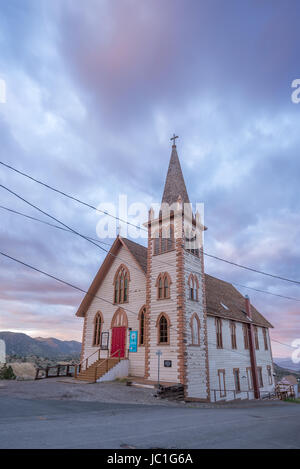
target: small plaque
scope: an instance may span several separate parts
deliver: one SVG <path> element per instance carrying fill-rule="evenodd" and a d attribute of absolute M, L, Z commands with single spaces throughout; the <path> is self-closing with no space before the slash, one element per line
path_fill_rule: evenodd
<path fill-rule="evenodd" d="M 130 335 L 129 350 L 131 352 L 137 352 L 137 347 L 138 335 L 138 331 L 130 331 Z"/>
<path fill-rule="evenodd" d="M 101 337 L 101 349 L 104 350 L 108 350 L 109 340 L 109 332 L 102 332 Z"/>
<path fill-rule="evenodd" d="M 170 360 L 164 360 L 164 367 L 172 367 L 172 361 Z"/>

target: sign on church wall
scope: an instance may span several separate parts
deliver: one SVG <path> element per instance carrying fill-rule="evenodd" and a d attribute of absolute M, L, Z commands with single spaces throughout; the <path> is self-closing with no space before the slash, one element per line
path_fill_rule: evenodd
<path fill-rule="evenodd" d="M 138 331 L 130 331 L 130 335 L 129 350 L 131 352 L 137 352 L 137 347 Z"/>

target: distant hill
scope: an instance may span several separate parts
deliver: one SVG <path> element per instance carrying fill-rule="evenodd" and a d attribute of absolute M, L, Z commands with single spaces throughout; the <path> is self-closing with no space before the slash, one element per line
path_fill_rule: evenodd
<path fill-rule="evenodd" d="M 274 362 L 279 366 L 286 369 L 295 371 L 296 372 L 300 373 L 300 363 L 296 364 L 290 359 L 292 358 L 274 358 Z"/>
<path fill-rule="evenodd" d="M 300 378 L 300 372 L 297 372 L 289 369 L 283 368 L 279 366 L 274 362 L 274 370 L 276 377 L 276 381 L 282 380 L 281 379 L 285 376 L 289 375 L 293 375 L 297 378 Z"/>
<path fill-rule="evenodd" d="M 4 340 L 6 344 L 6 355 L 16 355 L 22 357 L 35 356 L 49 358 L 68 357 L 80 355 L 81 349 L 81 343 L 76 341 L 64 341 L 53 338 L 34 338 L 22 333 L 15 333 L 6 331 L 4 332 L 0 332 L 0 339 Z"/>

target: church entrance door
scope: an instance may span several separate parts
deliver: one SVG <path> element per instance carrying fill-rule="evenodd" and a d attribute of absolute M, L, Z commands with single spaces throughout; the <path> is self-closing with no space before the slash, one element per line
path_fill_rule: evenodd
<path fill-rule="evenodd" d="M 113 327 L 112 330 L 111 352 L 111 356 L 115 358 L 119 357 L 118 352 L 119 349 L 120 351 L 120 358 L 124 358 L 125 356 L 126 335 L 126 327 Z"/>

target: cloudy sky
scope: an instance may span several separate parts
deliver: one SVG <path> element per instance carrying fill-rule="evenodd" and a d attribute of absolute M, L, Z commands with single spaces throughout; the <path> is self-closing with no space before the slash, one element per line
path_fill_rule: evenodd
<path fill-rule="evenodd" d="M 300 5 L 298 1 L 256 0 L 188 0 L 89 0 L 85 2 L 66 0 L 0 0 L 0 79 L 5 80 L 7 89 L 6 104 L 0 104 L 0 128 L 1 160 L 93 205 L 105 202 L 117 205 L 119 194 L 127 194 L 128 202 L 159 203 L 170 156 L 170 137 L 175 131 L 179 136 L 178 149 L 191 201 L 205 203 L 205 223 L 208 227 L 205 239 L 205 250 L 209 253 L 268 272 L 300 281 L 300 208 L 299 185 L 300 106 L 291 102 L 291 82 L 300 76 L 299 45 L 300 35 L 299 25 Z M 73 316 L 84 295 L 2 257 L 0 261 L 0 329 L 68 339 L 81 339 L 82 320 Z M 0 232 L 1 251 L 86 289 L 104 258 L 104 252 L 75 235 L 29 220 L 0 208 L 1 223 Z M 86 235 L 95 237 L 100 214 L 50 191 L 0 166 L 0 183 Z M 271 334 L 273 339 L 289 344 L 300 336 L 300 302 L 240 288 L 275 327 Z M 226 280 L 273 293 L 300 299 L 299 285 L 266 277 L 206 258 L 206 272 Z M 0 187 L 0 205 L 46 220 L 44 216 Z M 273 342 L 274 356 L 290 356 L 292 349 Z"/>

